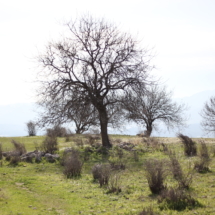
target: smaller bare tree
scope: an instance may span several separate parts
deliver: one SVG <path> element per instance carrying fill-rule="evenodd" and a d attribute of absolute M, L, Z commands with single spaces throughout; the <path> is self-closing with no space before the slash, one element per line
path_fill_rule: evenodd
<path fill-rule="evenodd" d="M 213 97 L 211 97 L 209 101 L 205 103 L 203 108 L 200 114 L 202 117 L 202 119 L 201 124 L 204 129 L 207 133 L 214 133 L 215 135 L 215 96 Z"/>
<path fill-rule="evenodd" d="M 144 90 L 139 90 L 137 89 L 128 93 L 123 102 L 123 107 L 127 112 L 127 119 L 132 120 L 138 123 L 144 124 L 146 128 L 145 136 L 150 136 L 154 127 L 155 127 L 155 122 L 159 121 L 164 123 L 168 129 L 174 128 L 175 126 L 180 127 L 185 125 L 185 118 L 183 114 L 186 108 L 185 104 L 178 104 L 172 101 L 171 92 L 167 92 L 165 87 L 159 87 L 158 85 L 148 86 L 148 89 Z"/>
<path fill-rule="evenodd" d="M 36 123 L 32 122 L 34 121 L 30 121 L 26 123 L 28 134 L 30 136 L 36 136 Z"/>
<path fill-rule="evenodd" d="M 67 123 L 74 122 L 76 128 L 75 129 L 76 133 L 79 134 L 83 133 L 89 130 L 90 127 L 97 126 L 99 122 L 98 118 L 98 114 L 96 110 L 93 106 L 88 100 L 87 95 L 75 88 L 65 95 L 66 99 L 61 96 L 56 96 L 53 100 L 53 98 L 48 99 L 44 98 L 37 104 L 42 108 L 43 112 L 39 114 L 42 115 L 41 116 L 38 122 L 39 126 L 43 127 L 49 125 L 53 125 Z"/>

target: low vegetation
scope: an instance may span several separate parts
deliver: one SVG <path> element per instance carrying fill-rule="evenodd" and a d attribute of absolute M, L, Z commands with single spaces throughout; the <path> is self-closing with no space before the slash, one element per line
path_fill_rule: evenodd
<path fill-rule="evenodd" d="M 0 153 L 1 157 L 0 164 L 0 206 L 2 215 L 15 214 L 32 215 L 59 214 L 126 214 L 145 215 L 210 214 L 215 214 L 213 183 L 215 175 L 214 171 L 215 167 L 213 152 L 215 139 L 206 139 L 202 140 L 192 139 L 195 143 L 197 152 L 196 156 L 187 156 L 184 152 L 184 144 L 180 138 L 146 138 L 131 136 L 112 135 L 110 138 L 113 148 L 107 151 L 103 150 L 99 136 L 81 135 L 72 135 L 66 140 L 64 136 L 56 138 L 56 149 L 51 151 L 38 147 L 45 143 L 47 137 L 17 137 L 12 140 L 4 137 L 0 138 Z M 197 168 L 197 163 L 203 159 L 209 162 L 201 172 Z"/>
<path fill-rule="evenodd" d="M 197 149 L 195 141 L 194 141 L 190 138 L 189 137 L 182 134 L 178 134 L 178 138 L 180 138 L 184 146 L 184 154 L 187 156 L 196 156 L 197 154 Z"/>

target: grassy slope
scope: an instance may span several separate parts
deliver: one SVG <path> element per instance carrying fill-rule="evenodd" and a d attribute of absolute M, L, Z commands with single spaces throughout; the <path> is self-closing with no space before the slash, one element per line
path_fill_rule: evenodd
<path fill-rule="evenodd" d="M 99 187 L 99 184 L 93 182 L 91 172 L 91 168 L 97 160 L 95 158 L 84 164 L 84 170 L 81 178 L 75 179 L 66 179 L 62 173 L 62 167 L 57 163 L 51 164 L 44 161 L 38 164 L 22 163 L 15 167 L 10 166 L 5 160 L 0 170 L 0 215 L 13 214 L 22 214 L 24 215 L 33 214 L 37 215 L 42 214 L 103 214 L 137 214 L 144 207 L 152 205 L 158 211 L 158 206 L 156 196 L 151 195 L 144 173 L 142 166 L 143 161 L 152 157 L 160 158 L 160 159 L 168 157 L 158 149 L 153 148 L 141 155 L 138 162 L 134 162 L 130 156 L 126 161 L 128 168 L 122 173 L 121 182 L 122 192 L 118 194 L 107 194 L 105 189 Z M 204 174 L 194 173 L 192 187 L 192 194 L 206 207 L 200 208 L 196 208 L 190 211 L 185 211 L 179 212 L 171 210 L 160 211 L 160 214 L 215 214 L 214 194 L 215 188 L 215 166 L 214 157 L 210 165 L 212 172 Z M 177 139 L 171 138 L 163 138 L 161 141 L 168 144 L 172 148 L 176 150 L 185 170 L 188 162 L 196 158 L 184 158 L 183 151 L 181 145 Z M 15 139 L 25 144 L 28 151 L 35 150 L 35 142 L 41 143 L 44 137 L 20 137 Z M 124 136 L 113 136 L 112 139 L 120 138 L 125 141 L 129 140 L 136 144 L 140 143 L 140 138 Z M 0 138 L 0 142 L 3 143 L 4 150 L 8 150 L 12 148 L 10 141 L 11 138 Z M 65 143 L 64 138 L 59 138 L 60 148 L 71 146 L 72 142 Z M 172 185 L 175 183 L 170 176 L 166 180 L 167 185 Z M 213 139 L 208 140 L 210 145 L 215 143 Z M 97 162 L 101 162 L 98 157 Z"/>

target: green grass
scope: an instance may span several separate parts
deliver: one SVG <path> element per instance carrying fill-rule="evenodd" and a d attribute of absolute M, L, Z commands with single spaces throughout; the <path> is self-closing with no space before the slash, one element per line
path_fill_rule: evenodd
<path fill-rule="evenodd" d="M 194 172 L 191 188 L 188 192 L 191 192 L 195 199 L 201 203 L 204 207 L 197 207 L 191 210 L 185 210 L 181 212 L 170 210 L 165 210 L 161 211 L 157 202 L 157 196 L 151 194 L 145 175 L 143 168 L 144 161 L 151 158 L 164 159 L 168 159 L 168 157 L 162 150 L 162 146 L 150 147 L 146 147 L 141 141 L 141 139 L 133 136 L 126 136 L 112 135 L 111 140 L 119 139 L 139 145 L 138 148 L 143 149 L 139 155 L 139 160 L 135 161 L 132 153 L 124 152 L 124 161 L 127 167 L 122 173 L 120 183 L 122 191 L 118 194 L 111 193 L 107 194 L 108 188 L 100 188 L 99 184 L 93 181 L 91 170 L 92 166 L 96 163 L 107 162 L 107 160 L 102 160 L 102 157 L 95 154 L 92 154 L 89 160 L 84 163 L 82 175 L 80 178 L 70 179 L 66 179 L 62 172 L 63 172 L 62 166 L 58 162 L 54 163 L 48 163 L 44 160 L 40 163 L 27 163 L 21 162 L 16 166 L 11 166 L 7 161 L 3 160 L 0 170 L 0 215 L 16 215 L 20 214 L 25 215 L 31 214 L 33 215 L 58 214 L 62 215 L 79 214 L 138 214 L 143 208 L 151 206 L 161 214 L 178 214 L 182 215 L 195 214 L 215 214 L 214 194 L 215 188 L 215 159 L 213 156 L 210 168 L 211 172 L 203 174 Z M 160 140 L 168 145 L 168 147 L 176 151 L 180 161 L 184 170 L 188 172 L 188 163 L 194 164 L 195 157 L 189 158 L 184 156 L 183 149 L 178 139 L 174 138 L 160 138 Z M 44 137 L 27 137 L 5 138 L 1 137 L 0 141 L 3 145 L 3 151 L 12 150 L 11 138 L 25 144 L 27 151 L 35 150 L 35 141 L 39 144 L 43 141 Z M 59 138 L 59 149 L 76 145 L 74 140 L 65 143 L 65 138 Z M 165 182 L 169 186 L 176 186 L 176 183 L 170 174 Z M 214 144 L 214 140 L 210 139 L 210 146 Z M 112 155 L 109 159 L 118 159 Z M 83 139 L 83 136 L 78 137 Z"/>

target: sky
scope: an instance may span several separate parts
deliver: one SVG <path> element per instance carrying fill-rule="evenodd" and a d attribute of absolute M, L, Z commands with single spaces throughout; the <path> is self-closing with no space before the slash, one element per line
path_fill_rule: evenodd
<path fill-rule="evenodd" d="M 215 1 L 211 0 L 132 0 L 134 1 L 116 0 L 103 1 L 95 0 L 69 0 L 39 0 L 35 1 L 23 0 L 9 0 L 0 2 L 0 105 L 35 101 L 35 85 L 34 81 L 38 70 L 38 65 L 34 58 L 39 54 L 43 52 L 47 43 L 58 38 L 62 35 L 65 28 L 62 24 L 83 14 L 89 13 L 94 16 L 103 17 L 109 21 L 119 25 L 120 30 L 129 32 L 136 37 L 141 40 L 141 45 L 150 51 L 154 57 L 151 62 L 156 67 L 151 73 L 159 78 L 174 92 L 173 96 L 178 98 L 192 95 L 202 91 L 215 89 L 215 27 L 214 23 L 215 19 Z"/>

